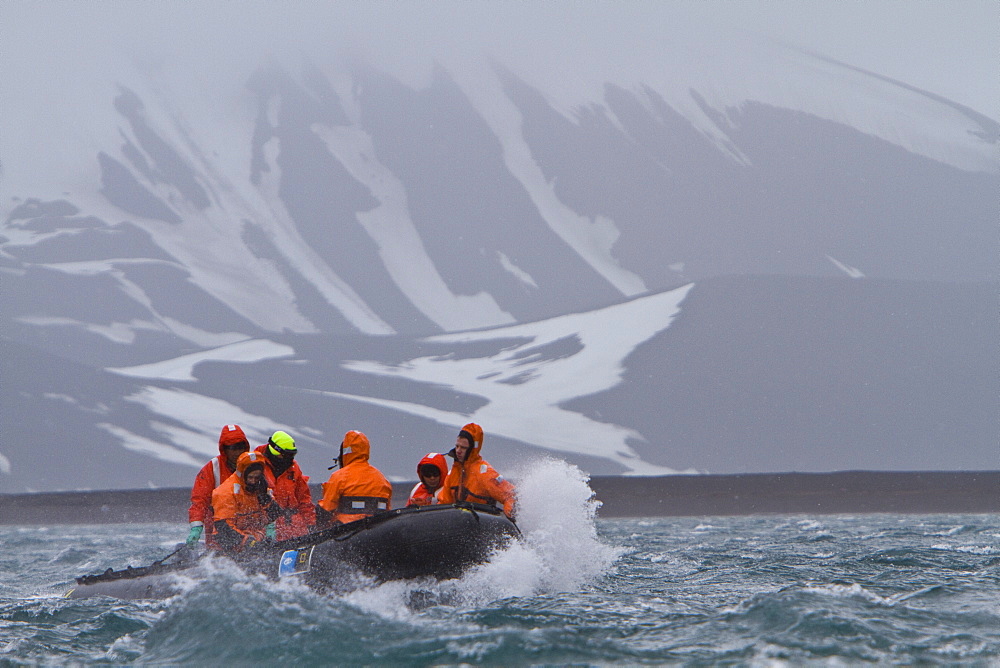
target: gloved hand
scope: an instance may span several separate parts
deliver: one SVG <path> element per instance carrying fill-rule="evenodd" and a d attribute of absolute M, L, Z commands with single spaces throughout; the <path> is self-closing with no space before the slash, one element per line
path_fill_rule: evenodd
<path fill-rule="evenodd" d="M 203 532 L 203 526 L 199 524 L 196 525 L 192 524 L 190 528 L 188 536 L 186 540 L 186 545 L 191 546 L 197 544 L 201 537 Z"/>
<path fill-rule="evenodd" d="M 281 517 L 282 513 L 281 508 L 276 501 L 269 497 L 258 498 L 260 505 L 266 508 L 266 511 L 269 522 L 273 523 L 278 517 Z"/>
<path fill-rule="evenodd" d="M 276 539 L 276 526 L 275 522 L 270 522 L 266 527 L 265 534 L 266 532 L 266 538 L 272 540 L 272 541 Z"/>

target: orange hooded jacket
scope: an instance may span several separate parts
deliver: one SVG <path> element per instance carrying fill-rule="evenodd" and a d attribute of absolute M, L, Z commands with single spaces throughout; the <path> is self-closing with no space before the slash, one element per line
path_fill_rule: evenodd
<path fill-rule="evenodd" d="M 448 474 L 447 462 L 444 455 L 432 452 L 424 456 L 417 465 L 418 478 L 422 481 L 416 484 L 412 490 L 407 503 L 407 507 L 414 506 L 432 505 L 440 503 L 439 494 L 443 488 L 443 484 Z M 436 466 L 440 473 L 440 486 L 432 491 L 426 486 L 420 473 L 421 468 L 426 465 Z"/>
<path fill-rule="evenodd" d="M 196 476 L 191 493 L 191 504 L 189 510 L 189 523 L 193 526 L 204 526 L 206 545 L 212 545 L 214 540 L 214 513 L 212 507 L 212 492 L 235 471 L 228 466 L 225 446 L 244 443 L 249 451 L 249 443 L 241 427 L 237 425 L 224 425 L 219 438 L 219 455 L 207 462 Z"/>
<path fill-rule="evenodd" d="M 502 505 L 504 511 L 507 516 L 513 518 L 515 513 L 516 491 L 512 483 L 506 480 L 482 458 L 480 453 L 484 437 L 482 428 L 477 424 L 471 423 L 464 426 L 459 437 L 466 437 L 471 444 L 464 462 L 455 461 L 439 495 L 440 503 L 445 504 L 461 501 L 491 505 Z M 449 454 L 456 457 L 453 449 Z"/>
<path fill-rule="evenodd" d="M 276 520 L 276 540 L 283 540 L 307 534 L 316 522 L 315 509 L 308 484 L 309 477 L 303 474 L 297 462 L 293 461 L 289 467 L 280 475 L 276 476 L 273 466 L 265 452 L 268 444 L 257 446 L 255 451 L 263 455 L 265 460 L 265 476 L 274 498 L 280 508 L 292 512 L 287 518 L 284 514 Z"/>
<path fill-rule="evenodd" d="M 361 432 L 352 430 L 346 433 L 342 445 L 342 468 L 333 472 L 327 482 L 323 484 L 323 497 L 318 505 L 325 510 L 333 514 L 333 520 L 344 523 L 353 521 L 372 515 L 378 511 L 391 509 L 392 486 L 377 468 L 369 464 L 370 444 L 368 438 Z"/>
<path fill-rule="evenodd" d="M 265 539 L 267 525 L 275 519 L 278 509 L 268 489 L 264 503 L 258 495 L 249 493 L 244 486 L 244 478 L 249 467 L 254 466 L 266 467 L 264 456 L 256 452 L 247 452 L 241 454 L 237 462 L 237 470 L 212 493 L 212 501 L 217 540 L 226 548 L 237 552 L 254 542 Z"/>

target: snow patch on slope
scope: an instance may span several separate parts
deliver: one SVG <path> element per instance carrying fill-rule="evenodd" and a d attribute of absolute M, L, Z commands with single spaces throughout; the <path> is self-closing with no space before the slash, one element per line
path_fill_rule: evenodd
<path fill-rule="evenodd" d="M 120 426 L 108 423 L 101 423 L 96 425 L 118 440 L 124 448 L 143 455 L 151 456 L 157 459 L 171 463 L 196 467 L 200 467 L 205 463 L 194 458 L 186 451 L 173 446 L 156 441 L 134 433 Z"/>
<path fill-rule="evenodd" d="M 249 413 L 225 401 L 193 392 L 149 386 L 125 399 L 140 405 L 172 422 L 187 425 L 187 428 L 158 421 L 151 422 L 150 427 L 162 436 L 163 441 L 156 441 L 135 435 L 126 430 L 108 425 L 105 429 L 121 440 L 123 447 L 140 452 L 146 452 L 165 460 L 200 467 L 205 463 L 206 459 L 219 454 L 218 439 L 223 424 L 240 424 L 252 443 L 264 443 L 272 432 L 261 432 L 251 425 L 267 424 L 273 425 L 273 429 L 296 433 L 295 429 L 287 425 L 276 424 L 271 418 Z M 190 453 L 198 455 L 198 459 L 193 458 Z"/>
<path fill-rule="evenodd" d="M 647 291 L 646 285 L 638 275 L 622 267 L 611 251 L 620 234 L 613 220 L 600 216 L 591 218 L 578 214 L 562 202 L 556 194 L 554 184 L 547 181 L 523 136 L 521 114 L 504 92 L 495 72 L 480 65 L 481 70 L 467 65 L 453 70 L 452 74 L 462 87 L 469 99 L 494 133 L 501 145 L 505 163 L 509 171 L 522 185 L 548 227 L 598 273 L 625 296 L 631 297 Z"/>
<path fill-rule="evenodd" d="M 829 255 L 824 256 L 839 269 L 852 278 L 864 278 L 865 274 L 857 268 L 846 264 L 836 259 Z"/>
<path fill-rule="evenodd" d="M 530 274 L 513 263 L 505 253 L 497 251 L 498 260 L 503 268 L 514 276 L 524 284 L 537 289 L 538 285 Z"/>
<path fill-rule="evenodd" d="M 247 363 L 293 356 L 295 351 L 291 347 L 268 340 L 246 340 L 210 350 L 202 351 L 150 364 L 105 369 L 110 372 L 131 377 L 177 381 L 195 381 L 194 368 L 197 364 L 207 361 L 242 362 Z"/>
<path fill-rule="evenodd" d="M 430 343 L 459 343 L 524 340 L 490 357 L 458 359 L 436 356 L 415 358 L 396 365 L 361 360 L 344 362 L 343 367 L 355 372 L 390 377 L 452 389 L 463 394 L 483 397 L 487 403 L 469 416 L 406 402 L 335 392 L 320 393 L 395 409 L 451 426 L 472 420 L 485 426 L 486 432 L 530 444 L 543 444 L 546 449 L 607 459 L 622 465 L 632 474 L 651 475 L 677 472 L 642 460 L 628 442 L 645 440 L 638 432 L 618 425 L 603 423 L 561 407 L 568 401 L 609 389 L 621 382 L 624 361 L 636 347 L 667 328 L 680 311 L 680 305 L 693 285 L 687 286 L 591 312 L 561 316 L 544 321 L 488 330 L 440 335 L 424 339 Z M 575 337 L 583 347 L 576 353 L 551 359 L 538 354 L 535 349 Z"/>
<path fill-rule="evenodd" d="M 488 327 L 515 322 L 514 317 L 501 309 L 492 296 L 485 292 L 472 296 L 455 295 L 451 292 L 430 258 L 409 214 L 405 187 L 392 172 L 378 161 L 370 136 L 358 129 L 344 127 L 328 128 L 315 123 L 311 128 L 352 176 L 367 187 L 381 204 L 370 211 L 358 212 L 357 218 L 377 246 L 384 265 L 394 282 L 417 309 L 446 331 L 469 327 Z"/>

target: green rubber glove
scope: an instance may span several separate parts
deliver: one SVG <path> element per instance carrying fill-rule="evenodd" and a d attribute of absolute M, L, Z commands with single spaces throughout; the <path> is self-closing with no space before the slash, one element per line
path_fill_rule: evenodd
<path fill-rule="evenodd" d="M 273 521 L 266 526 L 266 538 L 273 540 L 276 538 L 276 525 Z"/>
<path fill-rule="evenodd" d="M 203 525 L 192 525 L 190 528 L 186 543 L 189 547 L 197 544 L 202 535 L 203 531 Z"/>

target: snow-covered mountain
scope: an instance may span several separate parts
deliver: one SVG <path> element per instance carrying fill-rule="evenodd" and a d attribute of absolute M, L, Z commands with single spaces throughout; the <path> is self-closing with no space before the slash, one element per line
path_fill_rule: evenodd
<path fill-rule="evenodd" d="M 370 434 L 376 464 L 396 479 L 410 479 L 421 454 L 449 448 L 460 425 L 473 420 L 485 426 L 487 459 L 512 474 L 541 455 L 562 457 L 595 474 L 811 470 L 996 468 L 1000 385 L 998 277 L 1000 201 L 1000 124 L 979 112 L 911 84 L 801 49 L 744 40 L 706 59 L 674 46 L 641 55 L 642 68 L 583 62 L 571 73 L 480 50 L 440 53 L 429 68 L 390 66 L 377 58 L 313 51 L 303 59 L 258 54 L 203 72 L 187 59 L 163 62 L 135 58 L 86 79 L 29 80 L 16 100 L 5 94 L 0 129 L 0 343 L 3 347 L 0 491 L 185 485 L 212 453 L 221 424 L 239 422 L 260 442 L 279 427 L 298 437 L 304 470 L 319 481 L 347 428 Z"/>

